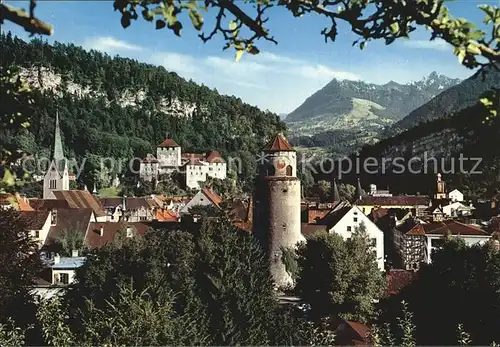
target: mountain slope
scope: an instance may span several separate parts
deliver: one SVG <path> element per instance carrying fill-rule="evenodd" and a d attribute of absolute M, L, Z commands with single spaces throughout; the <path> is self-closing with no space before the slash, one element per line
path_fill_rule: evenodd
<path fill-rule="evenodd" d="M 341 81 L 334 79 L 323 88 L 306 99 L 303 104 L 287 116 L 285 121 L 294 134 L 310 135 L 327 130 L 362 130 L 378 132 L 385 127 L 399 120 L 416 108 L 427 102 L 442 91 L 460 82 L 460 80 L 446 77 L 433 72 L 426 78 L 420 81 L 404 85 L 392 81 L 384 85 L 369 84 L 359 81 Z"/>
<path fill-rule="evenodd" d="M 390 130 L 394 133 L 399 131 L 408 129 L 420 123 L 451 115 L 459 111 L 475 104 L 478 100 L 481 94 L 493 87 L 500 87 L 500 73 L 495 70 L 490 70 L 484 82 L 480 75 L 476 77 L 472 76 L 458 84 L 444 91 L 428 102 L 412 111 L 405 117 L 393 125 Z"/>
<path fill-rule="evenodd" d="M 0 36 L 1 67 L 17 66 L 34 89 L 33 96 L 36 106 L 29 132 L 11 139 L 2 139 L 9 143 L 15 142 L 23 150 L 49 159 L 53 139 L 55 114 L 59 114 L 66 155 L 81 164 L 85 159 L 84 182 L 92 182 L 95 178 L 105 186 L 106 172 L 126 170 L 131 160 L 156 151 L 155 147 L 167 134 L 178 142 L 185 152 L 205 152 L 211 150 L 220 151 L 224 157 L 238 157 L 245 163 L 240 175 L 244 181 L 254 176 L 255 155 L 271 134 L 287 129 L 276 115 L 244 103 L 238 97 L 221 95 L 216 91 L 186 80 L 163 68 L 141 63 L 130 59 L 114 58 L 96 51 L 88 52 L 77 46 L 57 43 L 53 45 L 37 40 L 27 43 L 9 34 Z M 100 161 L 104 158 L 110 159 L 117 165 L 103 168 Z M 2 132 L 0 136 L 10 136 Z"/>

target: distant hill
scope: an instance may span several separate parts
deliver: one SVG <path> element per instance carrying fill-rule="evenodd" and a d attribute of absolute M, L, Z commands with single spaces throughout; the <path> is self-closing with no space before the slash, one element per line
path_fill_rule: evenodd
<path fill-rule="evenodd" d="M 493 69 L 488 72 L 485 82 L 481 76 L 472 76 L 458 84 L 451 87 L 445 90 L 428 102 L 412 111 L 408 115 L 391 126 L 389 134 L 394 134 L 412 128 L 420 123 L 430 121 L 451 115 L 459 111 L 475 104 L 478 100 L 481 94 L 493 87 L 500 87 L 500 72 Z"/>
<path fill-rule="evenodd" d="M 369 131 L 374 137 L 384 128 L 398 121 L 420 106 L 424 104 L 443 91 L 459 83 L 460 79 L 453 79 L 434 72 L 420 81 L 407 84 L 402 84 L 392 81 L 382 85 L 371 84 L 360 81 L 333 80 L 324 87 L 306 99 L 302 105 L 288 115 L 285 121 L 293 133 L 302 135 L 309 136 L 328 130 Z"/>

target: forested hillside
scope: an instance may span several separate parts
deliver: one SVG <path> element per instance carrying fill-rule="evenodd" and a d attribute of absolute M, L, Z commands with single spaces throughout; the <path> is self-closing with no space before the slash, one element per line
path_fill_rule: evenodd
<path fill-rule="evenodd" d="M 217 149 L 224 156 L 241 157 L 246 164 L 241 177 L 244 181 L 254 174 L 255 154 L 270 135 L 286 128 L 278 116 L 249 105 L 236 97 L 220 95 L 217 91 L 184 79 L 162 68 L 119 57 L 112 58 L 105 54 L 95 51 L 88 52 L 74 45 L 57 43 L 53 45 L 37 40 L 27 43 L 9 33 L 0 37 L 1 67 L 17 66 L 25 79 L 34 87 L 35 113 L 28 133 L 14 139 L 23 150 L 43 156 L 48 156 L 53 140 L 55 114 L 59 114 L 65 149 L 68 157 L 80 160 L 87 157 L 85 181 L 91 181 L 99 176 L 99 157 L 125 158 L 142 157 L 148 153 L 155 153 L 155 146 L 168 134 L 180 144 L 185 152 L 202 152 Z"/>

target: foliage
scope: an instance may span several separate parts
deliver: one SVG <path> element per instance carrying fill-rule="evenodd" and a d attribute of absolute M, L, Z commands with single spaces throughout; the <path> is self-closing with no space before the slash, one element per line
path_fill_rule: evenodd
<path fill-rule="evenodd" d="M 432 254 L 432 263 L 420 270 L 418 279 L 397 296 L 389 300 L 383 304 L 385 314 L 391 318 L 394 301 L 405 300 L 413 312 L 415 324 L 418 328 L 416 333 L 417 345 L 434 344 L 444 345 L 457 343 L 457 325 L 462 324 L 466 327 L 471 340 L 478 345 L 487 345 L 494 341 L 498 341 L 500 336 L 494 322 L 500 318 L 498 293 L 500 289 L 499 273 L 500 269 L 500 254 L 490 244 L 467 246 L 463 240 L 453 238 Z"/>
<path fill-rule="evenodd" d="M 71 256 L 74 249 L 80 252 L 80 253 L 86 249 L 85 243 L 85 236 L 83 233 L 73 229 L 64 229 L 57 235 L 56 242 L 60 247 L 62 256 Z"/>
<path fill-rule="evenodd" d="M 384 288 L 384 278 L 378 268 L 377 262 L 367 238 L 366 232 L 362 229 L 354 232 L 351 238 L 345 242 L 339 234 L 318 233 L 311 236 L 306 243 L 300 244 L 297 251 L 299 268 L 300 269 L 296 287 L 297 293 L 311 305 L 313 314 L 320 316 L 336 313 L 357 321 L 364 322 L 373 317 L 374 311 L 373 300 L 380 297 Z"/>
<path fill-rule="evenodd" d="M 182 146 L 184 152 L 201 153 L 217 149 L 224 157 L 240 158 L 244 164 L 238 177 L 243 186 L 248 188 L 255 173 L 255 155 L 273 133 L 285 130 L 285 126 L 276 115 L 246 104 L 234 96 L 224 96 L 205 86 L 200 86 L 164 69 L 132 60 L 118 57 L 112 58 L 96 51 L 87 52 L 79 47 L 58 43 L 50 44 L 37 40 L 27 43 L 9 33 L 0 35 L 1 66 L 5 69 L 16 65 L 27 73 L 34 86 L 31 96 L 38 107 L 32 116 L 30 129 L 39 159 L 49 157 L 53 142 L 55 115 L 58 111 L 66 156 L 77 161 L 70 163 L 70 170 L 76 174 L 83 162 L 85 169 L 78 179 L 82 187 L 84 182 L 91 188 L 96 181 L 99 188 L 103 188 L 111 175 L 125 173 L 129 166 L 134 167 L 139 161 L 132 158 L 141 158 L 150 153 L 156 153 L 156 145 L 162 141 L 166 132 Z M 49 88 L 46 80 L 53 77 L 52 72 L 62 78 L 61 83 L 54 88 Z M 81 95 L 71 93 L 70 86 L 82 91 Z M 0 141 L 11 141 L 10 137 Z"/>
<path fill-rule="evenodd" d="M 282 248 L 282 260 L 285 266 L 286 271 L 289 273 L 294 281 L 296 280 L 299 274 L 299 266 L 297 260 L 297 256 L 294 248 Z"/>
<path fill-rule="evenodd" d="M 25 332 L 20 328 L 16 326 L 14 321 L 8 316 L 6 324 L 0 322 L 0 345 L 7 347 L 14 347 L 21 346 L 25 345 Z"/>
<path fill-rule="evenodd" d="M 19 159 L 21 154 L 16 147 L 14 141 L 15 136 L 20 134 L 22 130 L 29 126 L 33 110 L 32 106 L 33 102 L 30 96 L 30 90 L 25 81 L 21 79 L 18 69 L 7 68 L 6 66 L 0 66 L 0 100 L 2 100 L 2 108 L 0 112 L 0 178 L 2 178 L 2 182 L 8 185 L 15 185 L 15 179 L 11 166 L 15 160 Z"/>
<path fill-rule="evenodd" d="M 396 322 L 392 324 L 388 322 L 382 323 L 382 326 L 376 325 L 373 326 L 370 332 L 371 338 L 374 342 L 374 346 L 396 346 L 415 347 L 415 335 L 416 327 L 413 322 L 413 313 L 409 310 L 406 302 L 402 301 L 399 314 L 396 318 Z"/>
<path fill-rule="evenodd" d="M 25 311 L 31 309 L 32 298 L 29 292 L 31 286 L 42 267 L 41 261 L 38 252 L 38 244 L 31 236 L 28 231 L 29 228 L 25 221 L 18 212 L 10 210 L 0 210 L 0 288 L 2 288 L 0 295 L 0 322 L 3 317 L 12 317 L 25 319 L 29 314 Z"/>
<path fill-rule="evenodd" d="M 464 330 L 463 324 L 459 324 L 457 330 L 457 336 L 458 344 L 461 346 L 467 346 L 471 344 L 470 335 L 465 331 Z"/>

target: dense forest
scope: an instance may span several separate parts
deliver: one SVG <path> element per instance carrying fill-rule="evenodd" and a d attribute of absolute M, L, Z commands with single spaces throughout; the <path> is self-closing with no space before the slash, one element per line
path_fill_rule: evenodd
<path fill-rule="evenodd" d="M 256 107 L 246 104 L 234 96 L 224 96 L 206 86 L 200 86 L 160 67 L 137 62 L 131 59 L 110 56 L 97 51 L 88 51 L 71 44 L 63 44 L 56 42 L 52 45 L 37 39 L 27 43 L 9 33 L 0 36 L 1 66 L 5 68 L 17 67 L 26 80 L 33 86 L 33 96 L 36 107 L 28 132 L 12 139 L 22 150 L 43 157 L 49 156 L 53 141 L 55 115 L 59 116 L 66 156 L 76 159 L 79 164 L 86 157 L 85 174 L 78 178 L 80 184 L 98 181 L 98 185 L 107 185 L 105 175 L 100 175 L 100 158 L 105 157 L 128 160 L 135 157 L 143 157 L 148 153 L 156 153 L 155 147 L 167 134 L 182 146 L 184 152 L 205 152 L 211 150 L 220 151 L 224 157 L 240 157 L 245 164 L 239 178 L 248 185 L 254 172 L 255 155 L 271 134 L 286 130 L 285 126 L 276 114 L 261 111 Z"/>

